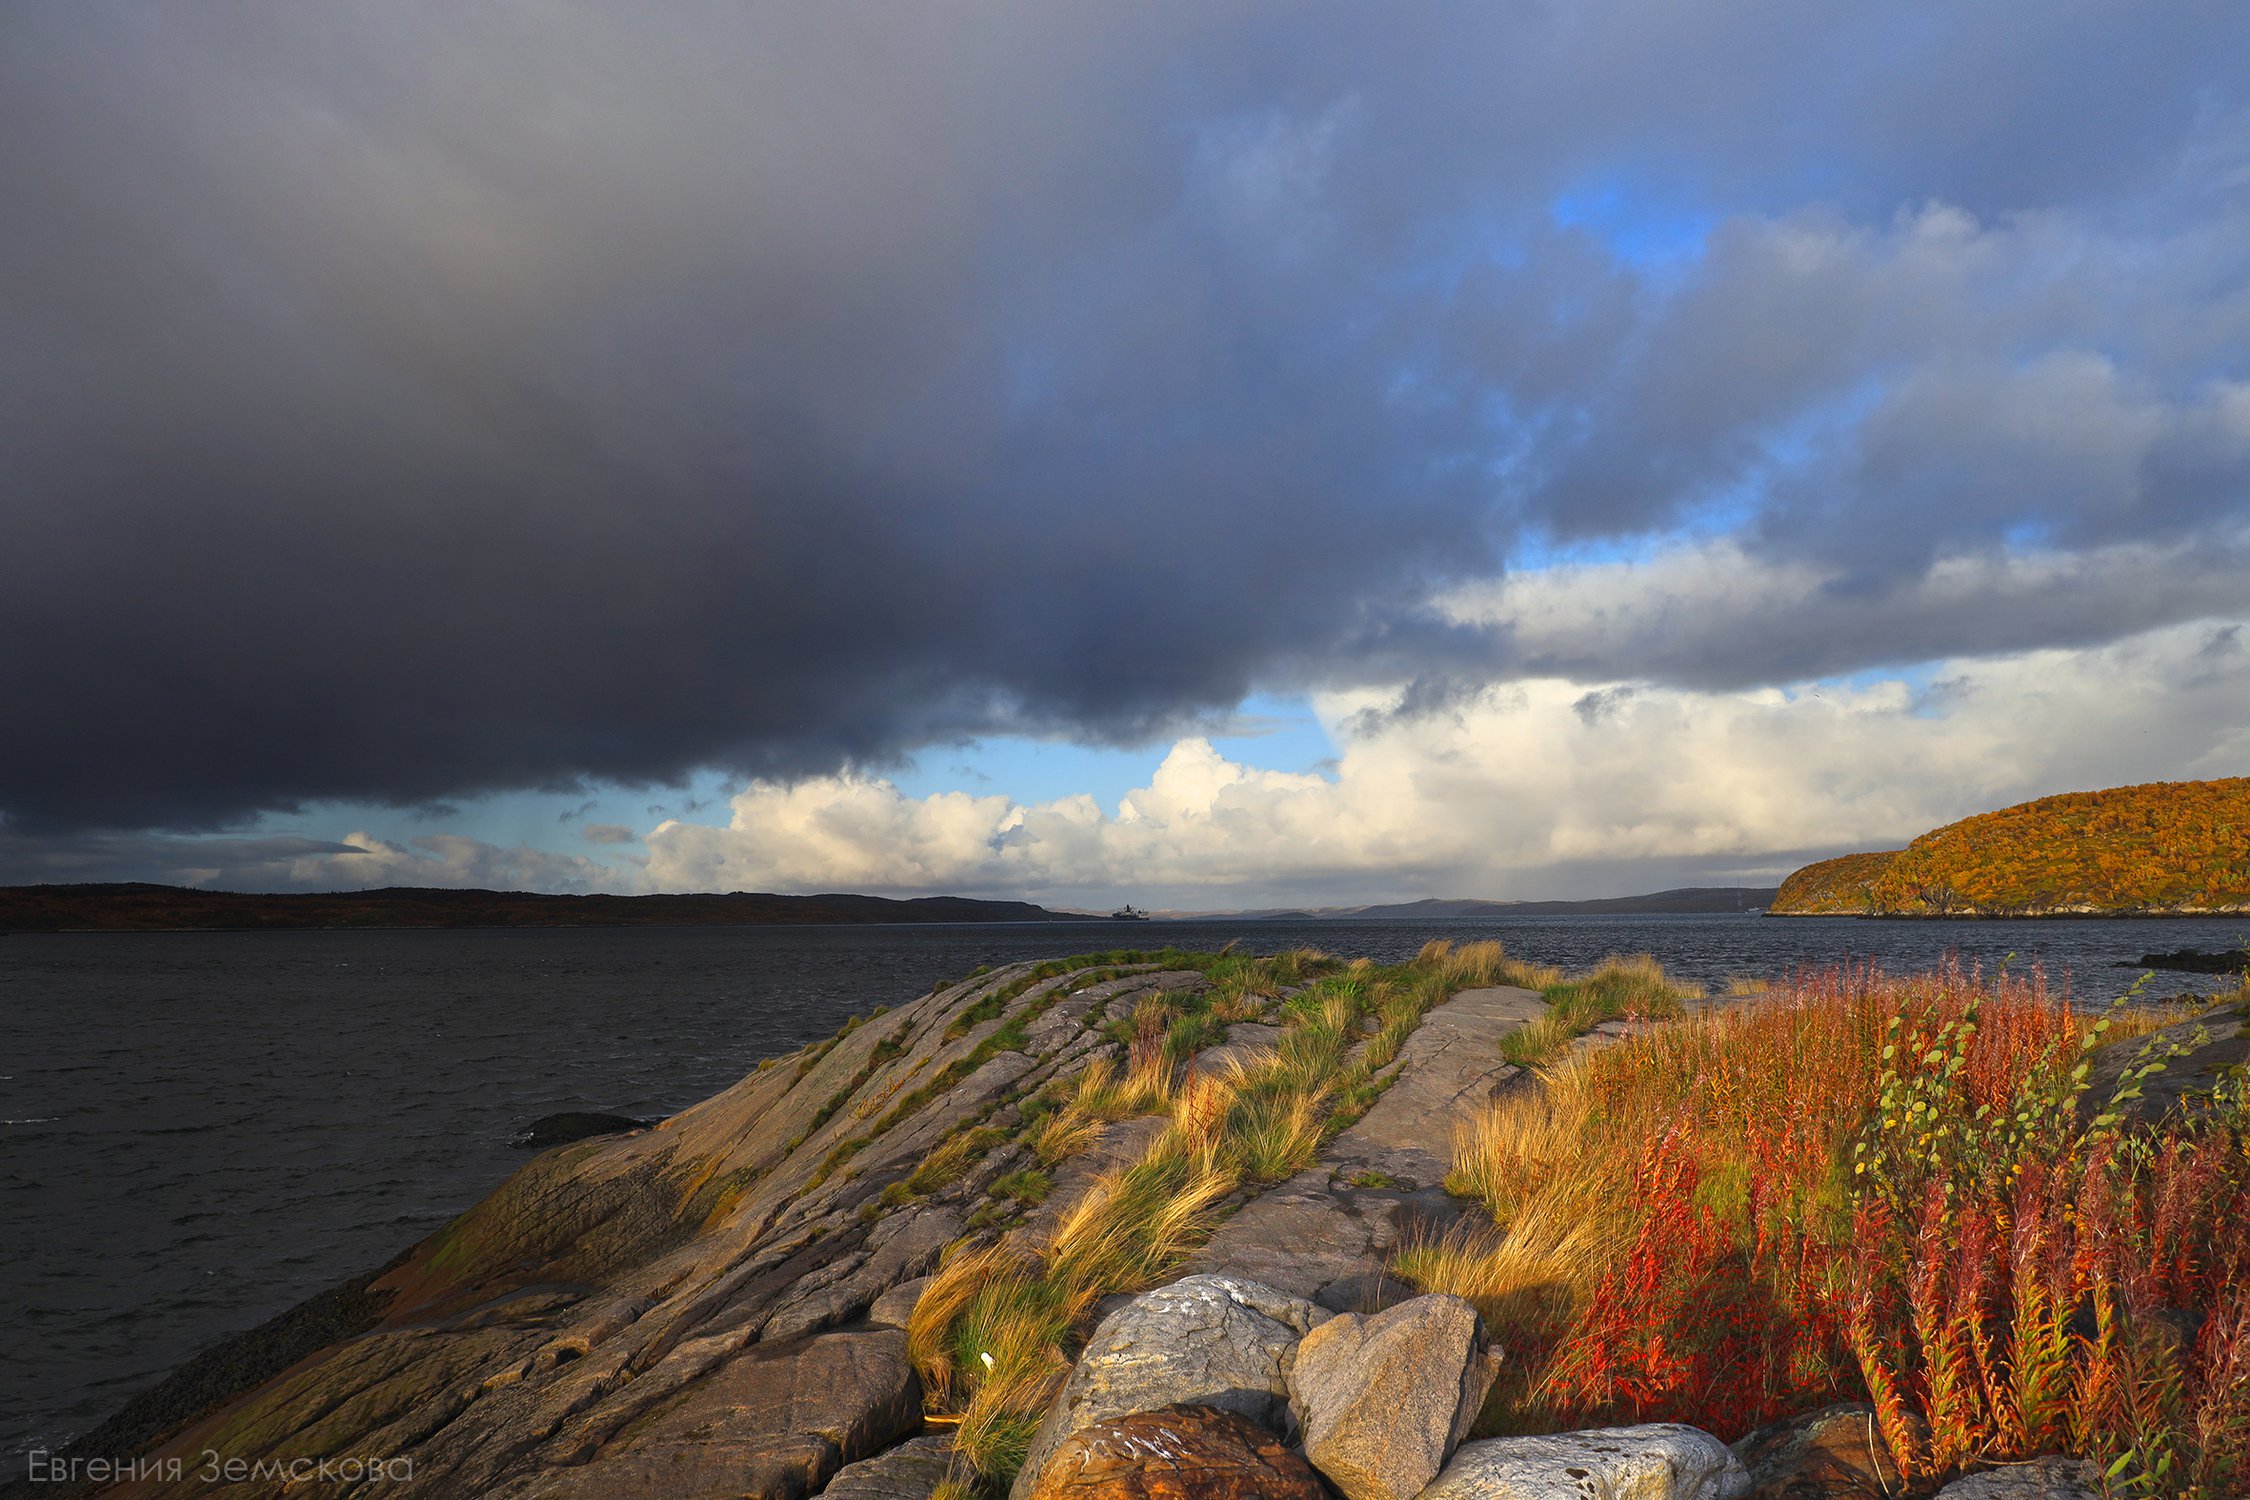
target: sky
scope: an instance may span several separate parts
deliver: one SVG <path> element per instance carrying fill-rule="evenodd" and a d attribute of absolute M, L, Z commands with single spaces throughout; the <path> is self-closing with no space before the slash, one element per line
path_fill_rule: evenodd
<path fill-rule="evenodd" d="M 1424 4 L 351 4 L 78 2 L 0 9 L 0 883 L 141 879 L 254 891 L 450 884 L 550 890 L 854 890 L 1198 909 L 1447 896 L 1568 897 L 1775 880 L 1799 864 L 2048 792 L 2250 771 L 2250 11 L 2232 0 L 1994 0 L 1852 8 L 1738 0 Z"/>

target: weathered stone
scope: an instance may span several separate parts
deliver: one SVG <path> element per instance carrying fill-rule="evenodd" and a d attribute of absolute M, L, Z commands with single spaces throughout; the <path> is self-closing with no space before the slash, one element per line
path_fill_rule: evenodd
<path fill-rule="evenodd" d="M 1744 1468 L 1718 1439 L 1698 1429 L 1674 1424 L 1646 1424 L 1628 1427 L 1473 1442 L 1462 1447 L 1420 1500 L 1742 1500 L 1750 1485 Z"/>
<path fill-rule="evenodd" d="M 1066 1437 L 1096 1423 L 1175 1405 L 1209 1406 L 1231 1411 L 1279 1431 L 1287 1422 L 1288 1396 L 1284 1365 L 1300 1338 L 1333 1315 L 1309 1302 L 1240 1278 L 1199 1274 L 1141 1295 L 1101 1320 L 1067 1382 L 1036 1433 L 1012 1494 L 1029 1496 L 1044 1465 Z"/>
<path fill-rule="evenodd" d="M 531 1492 L 545 1500 L 664 1495 L 671 1500 L 757 1496 L 791 1500 L 815 1492 L 838 1468 L 880 1451 L 921 1427 L 920 1387 L 906 1356 L 904 1335 L 894 1330 L 823 1335 L 788 1347 L 759 1345 L 721 1365 L 617 1434 L 589 1464 L 557 1470 Z"/>
<path fill-rule="evenodd" d="M 1203 1406 L 1177 1406 L 1101 1422 L 1074 1434 L 1054 1453 L 1030 1500 L 1251 1500 L 1324 1500 L 1327 1493 L 1311 1468 L 1271 1433 L 1233 1412 Z"/>
<path fill-rule="evenodd" d="M 1431 1294 L 1373 1315 L 1342 1314 L 1315 1328 L 1300 1341 L 1287 1375 L 1291 1408 L 1301 1428 L 1306 1457 L 1351 1500 L 1410 1500 L 1434 1479 L 1475 1418 L 1498 1368 L 1475 1308 L 1458 1297 Z"/>
<path fill-rule="evenodd" d="M 1902 1479 L 1876 1426 L 1873 1408 L 1863 1403 L 1844 1403 L 1763 1426 L 1730 1446 L 1750 1476 L 1750 1500 L 1886 1500 L 1903 1489 Z"/>
<path fill-rule="evenodd" d="M 899 1284 L 884 1293 L 871 1304 L 867 1316 L 869 1321 L 875 1325 L 903 1329 L 907 1327 L 911 1314 L 931 1278 L 923 1276 Z"/>
<path fill-rule="evenodd" d="M 1460 1210 L 1438 1190 L 1410 1192 L 1389 1188 L 1358 1189 L 1336 1183 L 1331 1166 L 1321 1163 L 1270 1189 L 1230 1217 L 1186 1262 L 1190 1271 L 1241 1276 L 1305 1298 L 1320 1298 L 1328 1288 L 1345 1283 L 1356 1292 L 1368 1276 L 1380 1274 L 1392 1254 L 1406 1241 L 1436 1239 Z"/>
<path fill-rule="evenodd" d="M 958 1470 L 964 1478 L 970 1471 L 966 1463 L 955 1458 L 951 1436 L 944 1434 L 931 1434 L 909 1440 L 899 1446 L 842 1468 L 819 1493 L 827 1500 L 928 1500 L 942 1481 Z"/>
<path fill-rule="evenodd" d="M 1499 1055 L 1500 1039 L 1547 1009 L 1536 990 L 1497 986 L 1463 992 L 1431 1010 L 1400 1048 L 1398 1078 L 1357 1123 L 1340 1133 L 1323 1157 L 1344 1172 L 1379 1172 L 1403 1187 L 1431 1187 L 1441 1182 L 1452 1158 L 1453 1135 L 1518 1072 Z"/>
<path fill-rule="evenodd" d="M 1954 1481 L 1939 1491 L 1936 1500 L 2099 1500 L 2102 1491 L 2095 1466 L 2088 1461 L 2053 1455 L 2027 1462 L 1989 1470 Z"/>

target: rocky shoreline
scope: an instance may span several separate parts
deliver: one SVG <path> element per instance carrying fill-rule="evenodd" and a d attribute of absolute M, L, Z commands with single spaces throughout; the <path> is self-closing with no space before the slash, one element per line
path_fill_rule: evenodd
<path fill-rule="evenodd" d="M 979 1480 L 931 1417 L 906 1330 L 928 1273 L 968 1249 L 1033 1245 L 1164 1122 L 1156 1116 L 1112 1120 L 1046 1173 L 1030 1142 L 1049 1088 L 1125 1051 L 1136 1006 L 1208 984 L 1193 965 L 1113 962 L 1001 969 L 950 985 L 755 1072 L 734 1087 L 652 1128 L 579 1141 L 539 1155 L 474 1210 L 356 1288 L 348 1319 L 299 1327 L 284 1369 L 255 1359 L 172 1392 L 165 1433 L 109 1428 L 74 1451 L 78 1484 L 27 1486 L 26 1493 L 567 1497 L 837 1496 L 861 1500 L 972 1493 Z M 1385 1273 L 1397 1250 L 1442 1234 L 1467 1208 L 1443 1188 L 1456 1125 L 1503 1091 L 1536 1085 L 1500 1057 L 1500 1039 L 1544 1010 L 1536 990 L 1478 984 L 1435 1006 L 1374 1075 L 1377 1097 L 1300 1172 L 1233 1191 L 1210 1234 L 1156 1289 L 1107 1299 L 1014 1480 L 1014 1497 L 1342 1493 L 1349 1500 L 1550 1496 L 1720 1500 L 1879 1496 L 1890 1484 L 1853 1411 L 1823 1411 L 1728 1446 L 1694 1429 L 1659 1425 L 1540 1437 L 1464 1440 L 1506 1349 L 1493 1348 L 1469 1303 L 1404 1287 Z M 1211 1070 L 1277 1046 L 1286 990 L 1265 998 L 1273 1012 L 1216 1031 L 1192 1066 Z M 1957 1480 L 1947 1497 L 2093 1494 L 2075 1468 Z M 219 1491 L 206 1476 L 210 1454 L 242 1467 Z M 352 1461 L 361 1477 L 328 1480 L 304 1464 Z"/>

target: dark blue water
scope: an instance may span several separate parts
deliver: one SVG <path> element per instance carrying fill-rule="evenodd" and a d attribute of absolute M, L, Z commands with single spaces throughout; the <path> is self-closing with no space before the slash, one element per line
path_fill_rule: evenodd
<path fill-rule="evenodd" d="M 0 1473 L 20 1471 L 22 1453 L 86 1430 L 210 1339 L 257 1323 L 336 1281 L 381 1263 L 475 1201 L 524 1158 L 506 1143 L 530 1119 L 569 1107 L 654 1116 L 727 1087 L 762 1059 L 830 1034 L 849 1014 L 899 1002 L 980 965 L 1130 944 L 1215 947 L 1233 938 L 1260 952 L 1302 945 L 1392 961 L 1433 937 L 1500 939 L 1525 958 L 1574 966 L 1619 951 L 1654 951 L 1675 973 L 1707 984 L 1869 955 L 1896 969 L 1926 965 L 1951 946 L 1990 964 L 2011 951 L 2100 1000 L 2132 979 L 2109 965 L 2151 948 L 2238 946 L 2247 923 L 2232 921 L 1927 924 L 1820 919 L 1563 917 L 1514 921 L 1072 924 L 1066 925 L 8 936 L 0 949 L 0 1363 Z"/>

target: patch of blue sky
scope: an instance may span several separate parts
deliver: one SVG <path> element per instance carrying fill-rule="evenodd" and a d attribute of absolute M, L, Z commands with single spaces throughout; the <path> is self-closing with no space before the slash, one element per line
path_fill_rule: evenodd
<path fill-rule="evenodd" d="M 1006 796 L 1027 806 L 1087 793 L 1110 814 L 1124 795 L 1147 784 L 1171 746 L 1170 738 L 1134 748 L 1085 745 L 1056 740 L 1006 736 L 922 751 L 910 768 L 888 777 L 905 795 L 919 798 L 945 792 Z M 1337 751 L 1308 701 L 1300 695 L 1253 695 L 1230 713 L 1180 731 L 1182 737 L 1199 733 L 1230 761 L 1261 769 L 1329 775 Z"/>
<path fill-rule="evenodd" d="M 1586 180 L 1552 200 L 1548 215 L 1558 227 L 1577 230 L 1592 237 L 1619 263 L 1644 273 L 1671 273 L 1690 268 L 1700 260 L 1718 216 L 1701 206 L 1653 191 L 1623 174 L 1601 174 Z"/>

